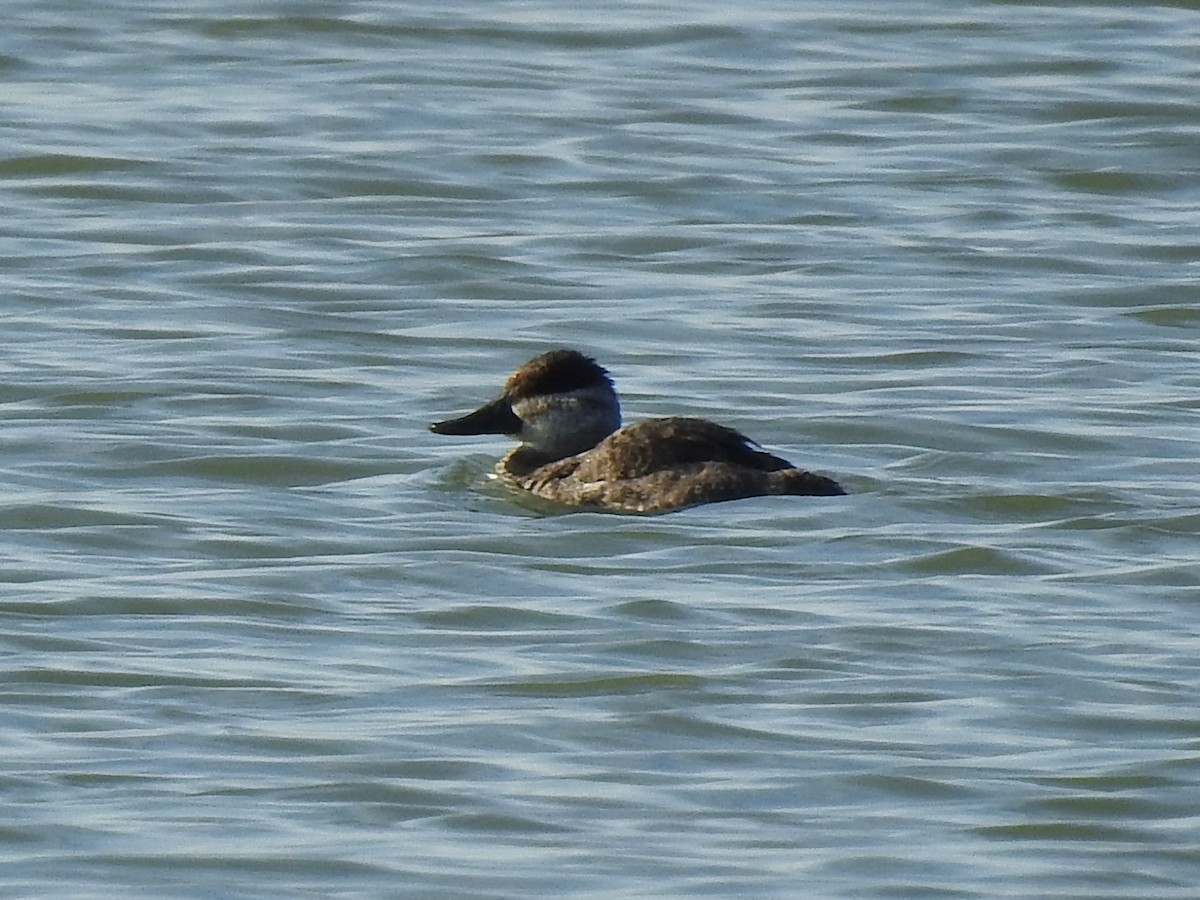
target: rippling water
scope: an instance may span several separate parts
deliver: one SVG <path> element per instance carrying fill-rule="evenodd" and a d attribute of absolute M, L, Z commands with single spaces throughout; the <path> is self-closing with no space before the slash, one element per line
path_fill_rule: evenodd
<path fill-rule="evenodd" d="M 11 3 L 0 47 L 3 472 L 0 894 L 13 897 L 413 896 L 430 897 L 1194 897 L 1200 876 L 1198 368 L 1200 228 L 1200 23 L 1196 3 L 615 3 L 584 12 L 570 4 L 41 3 Z M 630 419 L 672 412 L 714 417 L 848 486 L 849 498 L 759 498 L 655 518 L 534 514 L 484 482 L 502 442 L 430 436 L 425 424 L 485 400 L 523 359 L 560 344 L 584 348 L 614 372 Z"/>

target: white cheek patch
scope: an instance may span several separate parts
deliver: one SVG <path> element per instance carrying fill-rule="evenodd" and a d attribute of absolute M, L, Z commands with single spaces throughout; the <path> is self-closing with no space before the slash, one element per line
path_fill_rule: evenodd
<path fill-rule="evenodd" d="M 528 443 L 539 444 L 552 442 L 556 435 L 576 430 L 579 421 L 578 406 L 567 399 L 568 395 L 558 395 L 554 397 L 539 397 L 519 401 L 513 405 L 513 410 L 523 423 L 519 437 Z"/>
<path fill-rule="evenodd" d="M 513 411 L 522 420 L 522 429 L 518 437 L 523 441 L 536 446 L 551 447 L 580 435 L 600 430 L 606 434 L 620 426 L 620 416 L 615 397 L 609 392 L 594 388 L 584 388 L 562 393 L 523 398 L 511 404 Z"/>

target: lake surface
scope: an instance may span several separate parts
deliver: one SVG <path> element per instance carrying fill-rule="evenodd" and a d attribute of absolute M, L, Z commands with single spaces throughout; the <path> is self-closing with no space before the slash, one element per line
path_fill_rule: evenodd
<path fill-rule="evenodd" d="M 3 263 L 0 498 L 0 895 L 13 898 L 512 897 L 1195 898 L 1200 880 L 1200 215 L 1200 11 L 1195 4 L 949 2 L 533 3 L 75 2 L 11 2 L 0 42 L 0 259 Z M 556 345 L 583 348 L 614 373 L 628 419 L 674 413 L 713 417 L 847 486 L 847 498 L 760 498 L 654 517 L 535 513 L 486 479 L 504 440 L 435 437 L 425 427 L 493 396 L 512 367 Z"/>

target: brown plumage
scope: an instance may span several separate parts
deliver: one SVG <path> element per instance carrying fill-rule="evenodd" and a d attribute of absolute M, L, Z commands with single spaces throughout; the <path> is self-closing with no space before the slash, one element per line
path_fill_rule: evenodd
<path fill-rule="evenodd" d="M 571 350 L 555 350 L 531 360 L 508 378 L 502 397 L 465 416 L 430 426 L 438 434 L 506 433 L 523 441 L 500 462 L 498 472 L 507 482 L 538 497 L 571 506 L 633 512 L 661 512 L 704 503 L 773 494 L 830 496 L 846 493 L 834 480 L 797 468 L 762 449 L 735 430 L 701 418 L 673 417 L 647 420 L 620 428 L 619 405 L 608 373 L 590 358 Z"/>

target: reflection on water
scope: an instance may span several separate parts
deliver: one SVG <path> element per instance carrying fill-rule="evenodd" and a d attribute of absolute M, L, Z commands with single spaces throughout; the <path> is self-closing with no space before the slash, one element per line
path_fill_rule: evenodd
<path fill-rule="evenodd" d="M 793 896 L 995 896 L 997 883 L 1022 896 L 1191 897 L 1200 860 L 1191 834 L 1197 637 L 1186 616 L 1197 584 L 1195 305 L 1195 15 L 1179 7 L 755 4 L 731 10 L 630 3 L 589 21 L 554 5 L 247 9 L 217 2 L 192 10 L 120 3 L 82 18 L 69 4 L 20 4 L 0 40 L 8 153 L 0 161 L 5 281 L 3 572 L 5 891 L 14 896 L 95 896 L 95 885 L 148 896 L 390 895 L 400 883 L 429 896 Z M 486 483 L 503 441 L 455 445 L 427 435 L 426 424 L 487 394 L 499 374 L 550 346 L 594 352 L 617 378 L 627 419 L 676 413 L 713 417 L 846 484 L 847 499 L 761 498 L 646 520 L 592 513 L 541 516 Z"/>

